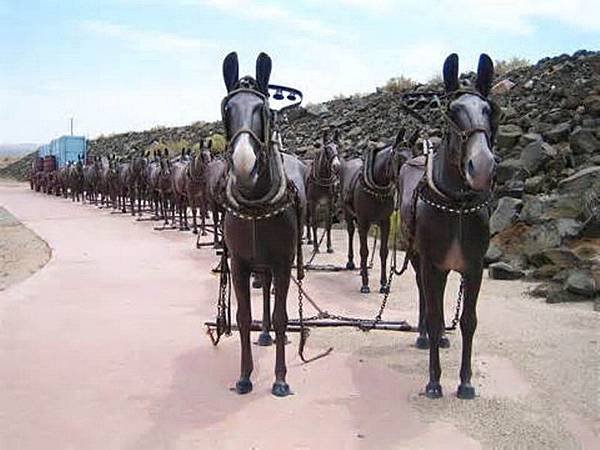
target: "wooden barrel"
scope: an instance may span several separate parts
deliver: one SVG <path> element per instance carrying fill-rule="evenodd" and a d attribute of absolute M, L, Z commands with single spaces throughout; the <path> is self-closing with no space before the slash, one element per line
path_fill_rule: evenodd
<path fill-rule="evenodd" d="M 46 172 L 51 172 L 55 170 L 56 170 L 56 159 L 54 155 L 48 155 L 44 157 L 43 164 L 43 171 Z"/>

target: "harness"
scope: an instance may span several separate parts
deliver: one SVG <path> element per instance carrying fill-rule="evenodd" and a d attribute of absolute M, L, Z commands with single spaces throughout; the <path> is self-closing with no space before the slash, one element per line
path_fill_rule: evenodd
<path fill-rule="evenodd" d="M 335 153 L 329 158 L 325 150 L 331 144 L 327 144 L 322 150 L 314 161 L 308 179 L 311 182 L 320 187 L 329 188 L 333 191 L 338 184 L 339 186 L 339 176 L 332 171 L 331 167 L 333 159 L 337 156 Z M 322 177 L 319 170 L 321 167 L 323 158 L 327 158 L 326 162 L 326 166 L 329 170 L 330 174 L 328 178 Z"/>
<path fill-rule="evenodd" d="M 369 149 L 367 153 L 358 182 L 360 182 L 362 189 L 367 193 L 378 200 L 383 201 L 393 196 L 395 192 L 395 187 L 393 179 L 387 185 L 381 186 L 376 183 L 373 177 L 375 159 L 377 152 L 373 149 Z"/>

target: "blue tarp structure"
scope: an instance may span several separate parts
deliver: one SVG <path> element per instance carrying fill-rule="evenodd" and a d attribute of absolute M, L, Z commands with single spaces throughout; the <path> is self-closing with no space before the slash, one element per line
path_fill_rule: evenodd
<path fill-rule="evenodd" d="M 58 168 L 65 166 L 68 162 L 76 162 L 79 156 L 85 160 L 87 149 L 87 143 L 85 137 L 81 136 L 62 136 L 52 141 L 48 144 L 41 145 L 38 149 L 39 156 L 42 157 L 49 155 L 54 155 L 56 158 Z"/>

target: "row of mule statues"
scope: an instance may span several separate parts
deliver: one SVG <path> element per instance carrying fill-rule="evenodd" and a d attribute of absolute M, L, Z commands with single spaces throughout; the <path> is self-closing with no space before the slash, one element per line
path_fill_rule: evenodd
<path fill-rule="evenodd" d="M 489 243 L 489 205 L 497 161 L 492 151 L 498 119 L 498 109 L 488 97 L 493 79 L 493 63 L 485 53 L 480 56 L 475 86 L 460 86 L 457 54 L 450 55 L 443 64 L 445 131 L 437 145 L 425 145 L 423 155 L 413 157 L 415 135 L 398 134 L 394 145 L 366 152 L 364 158 L 341 159 L 335 133 L 325 131 L 313 160 L 306 163 L 283 150 L 277 119 L 270 106 L 269 83 L 272 65 L 270 57 L 262 52 L 257 59 L 255 76 L 239 77 L 237 53 L 232 52 L 223 61 L 223 76 L 227 92 L 221 106 L 227 146 L 223 159 L 211 156 L 210 141 L 203 141 L 198 152 L 185 151 L 173 159 L 167 151 L 141 155 L 121 161 L 114 157 L 95 157 L 85 165 L 81 160 L 56 172 L 48 192 L 106 205 L 134 215 L 149 206 L 155 217 L 176 225 L 175 212 L 179 213 L 179 229 L 189 229 L 187 208 L 191 208 L 193 233 L 206 234 L 208 212 L 212 217 L 214 246 L 225 245 L 231 261 L 232 286 L 237 300 L 236 318 L 241 340 L 241 372 L 235 388 L 242 395 L 254 389 L 250 379 L 253 368 L 250 335 L 252 323 L 250 303 L 251 273 L 260 274 L 263 287 L 263 329 L 258 343 L 271 345 L 270 331 L 275 331 L 276 359 L 273 395 L 290 395 L 285 358 L 288 292 L 292 269 L 296 265 L 299 279 L 303 278 L 300 241 L 312 243 L 314 252 L 320 251 L 317 227 L 320 207 L 325 213 L 326 251 L 332 252 L 331 227 L 338 197 L 342 208 L 349 239 L 347 269 L 355 269 L 353 238 L 358 229 L 360 248 L 361 293 L 369 293 L 367 236 L 372 225 L 380 227 L 380 292 L 387 294 L 390 288 L 387 272 L 388 243 L 391 214 L 400 209 L 400 226 L 419 290 L 419 317 L 417 347 L 429 349 L 429 379 L 424 392 L 429 399 L 441 397 L 439 349 L 449 344 L 444 334 L 443 299 L 447 276 L 452 269 L 462 275 L 463 310 L 460 319 L 463 345 L 458 398 L 471 399 L 476 394 L 471 382 L 471 350 L 476 323 L 476 304 L 483 274 L 483 258 Z M 274 307 L 271 314 L 271 294 L 274 292 Z"/>

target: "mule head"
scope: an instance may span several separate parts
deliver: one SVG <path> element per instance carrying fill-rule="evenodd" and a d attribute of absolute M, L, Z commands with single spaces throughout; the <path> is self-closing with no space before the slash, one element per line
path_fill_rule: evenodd
<path fill-rule="evenodd" d="M 270 137 L 270 111 L 268 101 L 268 85 L 272 64 L 271 59 L 266 53 L 260 53 L 256 62 L 256 70 L 255 79 L 247 76 L 239 80 L 239 68 L 237 54 L 233 51 L 225 59 L 223 63 L 223 77 L 228 93 L 222 103 L 222 117 L 228 143 L 228 156 L 230 163 L 231 173 L 235 182 L 242 190 L 249 191 L 253 190 L 258 180 L 262 164 L 260 160 L 264 159 Z"/>
<path fill-rule="evenodd" d="M 459 88 L 458 69 L 458 58 L 457 54 L 451 54 L 445 61 L 443 69 L 444 84 L 448 93 L 456 95 L 449 105 L 447 112 L 450 124 L 449 143 L 451 149 L 457 149 L 456 153 L 453 158 L 461 173 L 467 186 L 474 191 L 486 191 L 491 189 L 495 172 L 496 162 L 492 151 L 497 109 L 487 97 L 490 91 L 494 74 L 493 62 L 488 55 L 482 53 L 479 59 L 477 75 L 474 91 L 464 91 Z"/>

